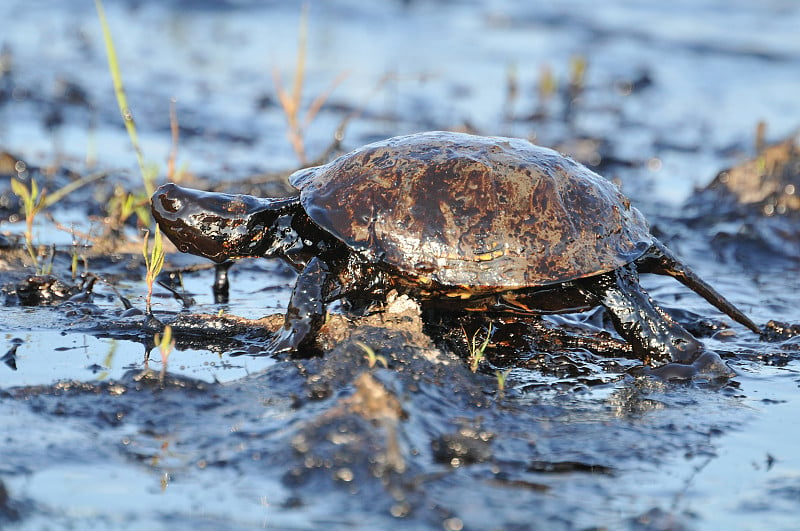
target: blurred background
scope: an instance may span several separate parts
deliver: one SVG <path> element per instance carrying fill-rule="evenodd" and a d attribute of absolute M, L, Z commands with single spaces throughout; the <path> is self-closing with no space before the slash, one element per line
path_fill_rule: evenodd
<path fill-rule="evenodd" d="M 255 173 L 291 169 L 322 156 L 338 131 L 345 150 L 376 139 L 419 130 L 451 129 L 529 138 L 572 154 L 592 166 L 648 184 L 625 189 L 674 204 L 742 153 L 752 152 L 755 124 L 765 121 L 769 137 L 780 138 L 797 128 L 800 104 L 796 96 L 800 62 L 800 5 L 790 0 L 679 1 L 668 3 L 640 0 L 548 2 L 411 0 L 378 2 L 162 1 L 116 0 L 105 6 L 129 100 L 146 159 L 164 168 L 171 145 L 170 102 L 174 100 L 180 132 L 178 162 L 190 172 L 215 179 L 233 179 Z M 9 1 L 0 6 L 4 29 L 0 37 L 0 146 L 40 165 L 68 159 L 73 164 L 136 171 L 136 164 L 114 97 L 101 31 L 93 2 Z M 299 105 L 294 114 L 304 143 L 300 154 L 288 137 L 287 109 L 281 102 L 278 85 Z"/>

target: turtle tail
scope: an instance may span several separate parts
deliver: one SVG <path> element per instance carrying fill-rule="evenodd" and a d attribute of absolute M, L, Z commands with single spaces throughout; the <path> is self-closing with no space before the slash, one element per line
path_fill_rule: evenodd
<path fill-rule="evenodd" d="M 673 253 L 658 240 L 654 239 L 653 244 L 647 252 L 635 262 L 646 266 L 643 272 L 647 272 L 671 276 L 701 296 L 711 304 L 734 320 L 756 333 L 760 334 L 761 330 L 754 322 L 716 290 L 697 275 L 686 265 L 679 260 Z"/>

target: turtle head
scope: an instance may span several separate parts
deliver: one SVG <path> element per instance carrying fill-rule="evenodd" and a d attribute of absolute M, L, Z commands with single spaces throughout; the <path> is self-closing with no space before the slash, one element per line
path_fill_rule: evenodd
<path fill-rule="evenodd" d="M 285 231 L 278 230 L 281 218 L 286 218 L 299 203 L 298 198 L 264 199 L 246 195 L 236 195 L 202 191 L 180 187 L 170 182 L 160 187 L 151 198 L 151 210 L 159 227 L 180 251 L 205 257 L 219 263 L 232 259 L 253 256 L 275 256 L 284 245 L 282 241 L 287 237 Z"/>

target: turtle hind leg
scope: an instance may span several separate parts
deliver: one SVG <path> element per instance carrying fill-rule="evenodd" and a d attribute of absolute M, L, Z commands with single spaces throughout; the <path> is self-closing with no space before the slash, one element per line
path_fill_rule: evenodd
<path fill-rule="evenodd" d="M 637 272 L 633 266 L 629 265 L 604 274 L 580 280 L 580 285 L 584 291 L 607 309 L 617 331 L 631 346 L 635 354 L 649 365 L 656 366 L 672 362 L 690 364 L 696 361 L 705 351 L 703 345 L 679 324 L 653 303 L 649 296 L 639 285 Z"/>
<path fill-rule="evenodd" d="M 702 297 L 708 302 L 737 322 L 756 333 L 761 334 L 761 330 L 754 322 L 716 290 L 697 275 L 658 240 L 654 240 L 653 246 L 640 258 L 636 260 L 636 264 L 641 267 L 640 271 L 671 276 Z"/>
<path fill-rule="evenodd" d="M 325 305 L 327 293 L 330 289 L 332 276 L 327 265 L 316 257 L 311 259 L 297 278 L 287 309 L 283 327 L 271 338 L 264 354 L 269 355 L 276 355 L 295 352 L 313 342 L 325 318 Z"/>

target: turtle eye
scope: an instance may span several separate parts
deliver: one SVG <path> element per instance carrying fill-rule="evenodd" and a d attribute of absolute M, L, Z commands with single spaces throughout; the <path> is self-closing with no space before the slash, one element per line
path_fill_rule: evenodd
<path fill-rule="evenodd" d="M 160 202 L 163 212 L 175 213 L 180 211 L 183 207 L 182 201 L 178 198 L 169 197 L 165 194 L 160 196 Z"/>

